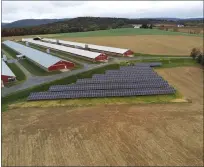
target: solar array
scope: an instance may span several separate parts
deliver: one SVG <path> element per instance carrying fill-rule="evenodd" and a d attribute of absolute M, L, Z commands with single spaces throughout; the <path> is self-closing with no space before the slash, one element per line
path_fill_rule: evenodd
<path fill-rule="evenodd" d="M 86 98 L 96 97 L 100 97 L 135 96 L 150 95 L 171 94 L 175 94 L 175 89 L 169 85 L 167 81 L 166 81 L 153 70 L 150 66 L 160 66 L 162 63 L 139 63 L 134 66 L 122 67 L 118 70 L 109 70 L 104 74 L 95 74 L 92 78 L 78 79 L 75 84 L 63 85 L 55 85 L 51 86 L 47 92 L 35 92 L 30 94 L 27 100 L 31 101 L 34 100 L 44 100 L 63 99 Z"/>

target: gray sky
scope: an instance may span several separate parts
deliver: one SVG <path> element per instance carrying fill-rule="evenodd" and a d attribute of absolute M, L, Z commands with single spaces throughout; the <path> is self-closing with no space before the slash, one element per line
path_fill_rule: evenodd
<path fill-rule="evenodd" d="M 10 22 L 23 19 L 27 19 L 60 18 L 70 18 L 82 16 L 109 17 L 116 17 L 137 18 L 141 18 L 146 17 L 150 18 L 157 17 L 176 17 L 180 18 L 199 17 L 203 17 L 203 1 L 37 1 L 33 2 L 25 1 L 2 1 L 2 22 Z"/>

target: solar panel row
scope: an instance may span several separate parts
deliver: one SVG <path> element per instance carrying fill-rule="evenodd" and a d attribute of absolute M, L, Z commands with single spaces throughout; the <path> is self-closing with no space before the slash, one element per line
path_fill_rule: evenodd
<path fill-rule="evenodd" d="M 31 93 L 27 100 L 41 100 L 58 99 L 62 99 L 67 98 L 65 99 L 77 98 L 100 97 L 123 96 L 131 96 L 148 95 L 171 94 L 175 93 L 175 89 L 169 85 L 167 81 L 166 81 L 160 76 L 155 72 L 153 70 L 149 65 L 143 64 L 139 64 L 139 67 L 133 66 L 123 67 L 119 70 L 110 70 L 106 71 L 106 74 L 96 74 L 91 78 L 82 79 L 78 79 L 75 84 L 65 85 L 59 85 L 51 86 L 47 92 L 43 92 Z M 155 63 L 154 65 L 159 65 Z"/>
<path fill-rule="evenodd" d="M 97 83 L 113 83 L 118 82 L 122 83 L 120 82 L 125 83 L 132 83 L 145 82 L 149 82 L 162 81 L 163 79 L 159 76 L 157 77 L 153 77 L 149 78 L 151 77 L 139 78 L 134 78 L 130 77 L 122 78 L 115 77 L 117 78 L 111 77 L 107 78 L 95 79 L 96 78 L 92 79 L 78 79 L 76 83 L 78 84 L 82 84 Z"/>
<path fill-rule="evenodd" d="M 152 95 L 167 94 L 171 94 L 175 93 L 175 90 L 172 88 L 168 88 L 166 89 L 161 89 L 143 90 L 136 90 L 132 89 L 123 91 L 122 90 L 112 91 L 114 90 L 108 91 L 96 92 L 96 90 L 92 91 L 81 92 L 79 91 L 74 91 L 73 93 L 59 92 L 44 92 L 32 93 L 28 98 L 28 100 L 45 100 L 58 99 L 62 99 L 67 98 L 65 99 L 79 98 L 98 97 L 105 97 L 124 96 L 129 96 L 148 95 Z"/>
<path fill-rule="evenodd" d="M 86 87 L 63 87 L 59 88 L 61 87 L 55 88 L 57 87 L 53 88 L 54 87 L 49 88 L 49 91 L 55 92 L 62 91 L 77 90 L 77 91 L 80 90 L 105 90 L 112 89 L 110 90 L 121 89 L 131 89 L 140 90 L 141 88 L 145 88 L 147 91 L 147 89 L 158 88 L 164 88 L 168 86 L 169 85 L 153 85 L 149 86 L 151 85 L 144 86 L 146 85 L 132 86 L 128 85 L 126 86 L 102 86 L 98 87 L 96 86 L 90 87 L 84 86 Z"/>
<path fill-rule="evenodd" d="M 121 77 L 143 77 L 141 78 L 148 77 L 156 77 L 159 75 L 154 73 L 152 74 L 133 74 L 131 73 L 127 74 L 129 73 L 122 74 L 118 73 L 120 74 L 105 74 L 107 75 L 101 74 L 97 74 L 92 76 L 93 79 L 102 78 L 108 78 L 112 77 L 116 78 Z"/>

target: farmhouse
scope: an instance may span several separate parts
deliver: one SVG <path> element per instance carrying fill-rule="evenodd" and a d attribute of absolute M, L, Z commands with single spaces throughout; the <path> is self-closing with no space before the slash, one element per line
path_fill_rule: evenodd
<path fill-rule="evenodd" d="M 75 66 L 74 63 L 59 58 L 46 53 L 44 53 L 35 49 L 30 48 L 21 44 L 15 43 L 17 42 L 8 41 L 4 41 L 3 43 L 17 52 L 23 55 L 32 62 L 34 63 L 45 70 L 49 72 L 50 71 L 65 69 L 70 69 L 74 67 Z"/>
<path fill-rule="evenodd" d="M 75 46 L 85 49 L 90 49 L 92 51 L 96 51 L 105 52 L 107 54 L 118 55 L 122 55 L 128 57 L 134 56 L 133 55 L 134 53 L 129 49 L 124 49 L 112 47 L 104 46 L 89 44 L 75 42 L 60 40 L 46 38 L 42 38 L 42 40 L 48 42 L 57 43 L 57 40 L 59 44 L 72 47 L 77 47 Z"/>
<path fill-rule="evenodd" d="M 10 69 L 4 61 L 2 61 L 2 67 L 1 80 L 4 82 L 2 83 L 12 82 L 10 81 L 15 81 L 16 80 L 16 76 L 15 75 Z"/>
<path fill-rule="evenodd" d="M 85 50 L 77 49 L 78 48 L 73 48 L 65 46 L 55 44 L 43 42 L 41 41 L 36 41 L 32 39 L 22 39 L 22 41 L 30 42 L 31 43 L 53 49 L 58 50 L 65 52 L 70 53 L 77 56 L 81 56 L 85 58 L 90 59 L 93 61 L 106 61 L 108 60 L 108 56 L 106 54 L 102 53 L 93 52 Z"/>

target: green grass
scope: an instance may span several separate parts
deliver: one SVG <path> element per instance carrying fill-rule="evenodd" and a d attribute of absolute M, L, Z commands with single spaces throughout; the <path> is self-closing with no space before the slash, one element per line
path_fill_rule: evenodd
<path fill-rule="evenodd" d="M 104 36 L 120 36 L 137 35 L 176 35 L 193 36 L 197 36 L 202 37 L 202 35 L 192 34 L 185 33 L 179 32 L 175 32 L 167 31 L 156 29 L 144 29 L 126 28 L 121 28 L 119 29 L 101 30 L 97 31 L 81 32 L 72 33 L 68 33 L 52 34 L 42 35 L 40 36 L 49 37 L 87 37 Z"/>
<path fill-rule="evenodd" d="M 136 60 L 126 61 L 120 63 L 120 65 L 128 65 L 130 63 L 135 63 L 139 62 L 137 63 L 144 62 L 161 62 L 162 64 L 162 66 L 160 67 L 155 67 L 158 68 L 169 68 L 173 67 L 186 66 L 192 66 L 199 65 L 192 59 L 176 58 L 165 58 L 153 59 L 149 58 L 151 59 Z"/>
<path fill-rule="evenodd" d="M 136 57 L 140 56 L 151 57 L 189 57 L 189 55 L 182 55 L 184 56 L 178 55 L 162 55 L 152 54 L 138 53 L 134 53 L 135 58 Z"/>
<path fill-rule="evenodd" d="M 8 54 L 13 58 L 16 59 L 16 55 L 19 54 L 13 50 L 2 43 L 1 48 L 2 46 L 2 50 Z"/>
<path fill-rule="evenodd" d="M 140 96 L 122 97 L 118 97 L 98 98 L 91 98 L 71 99 L 51 100 L 34 101 L 28 102 L 24 100 L 16 102 L 8 107 L 11 109 L 18 108 L 40 107 L 58 107 L 62 106 L 68 108 L 68 109 L 72 109 L 80 107 L 88 107 L 93 106 L 100 105 L 127 104 L 132 104 L 130 105 L 136 104 L 140 104 L 165 103 L 173 103 L 175 99 L 183 99 L 183 97 L 178 91 L 174 94 L 168 95 L 162 95 L 144 96 Z M 182 102 L 186 102 L 184 99 L 183 101 L 179 101 Z"/>
<path fill-rule="evenodd" d="M 26 79 L 26 77 L 22 70 L 14 63 L 6 63 L 11 70 L 15 75 L 17 80 L 20 81 L 22 81 Z"/>
<path fill-rule="evenodd" d="M 38 76 L 45 76 L 50 75 L 62 73 L 59 71 L 48 72 L 38 66 L 34 63 L 27 59 L 22 59 L 18 61 L 20 62 L 19 63 L 23 66 L 32 74 Z"/>
<path fill-rule="evenodd" d="M 69 61 L 74 62 L 77 67 L 81 67 L 81 65 L 76 62 L 77 61 L 84 63 L 91 64 L 89 63 L 94 63 L 90 60 L 87 60 L 79 57 L 73 56 L 64 52 L 56 50 L 50 48 L 50 54 L 53 54 L 51 55 L 56 56 Z M 41 46 L 37 45 L 30 43 L 29 42 L 29 46 L 32 48 L 42 51 L 42 52 L 46 52 L 46 49 L 48 48 Z M 21 42 L 23 41 L 19 42 L 20 43 L 24 45 L 25 45 L 25 42 Z M 76 60 L 76 61 L 72 61 L 75 60 Z"/>

